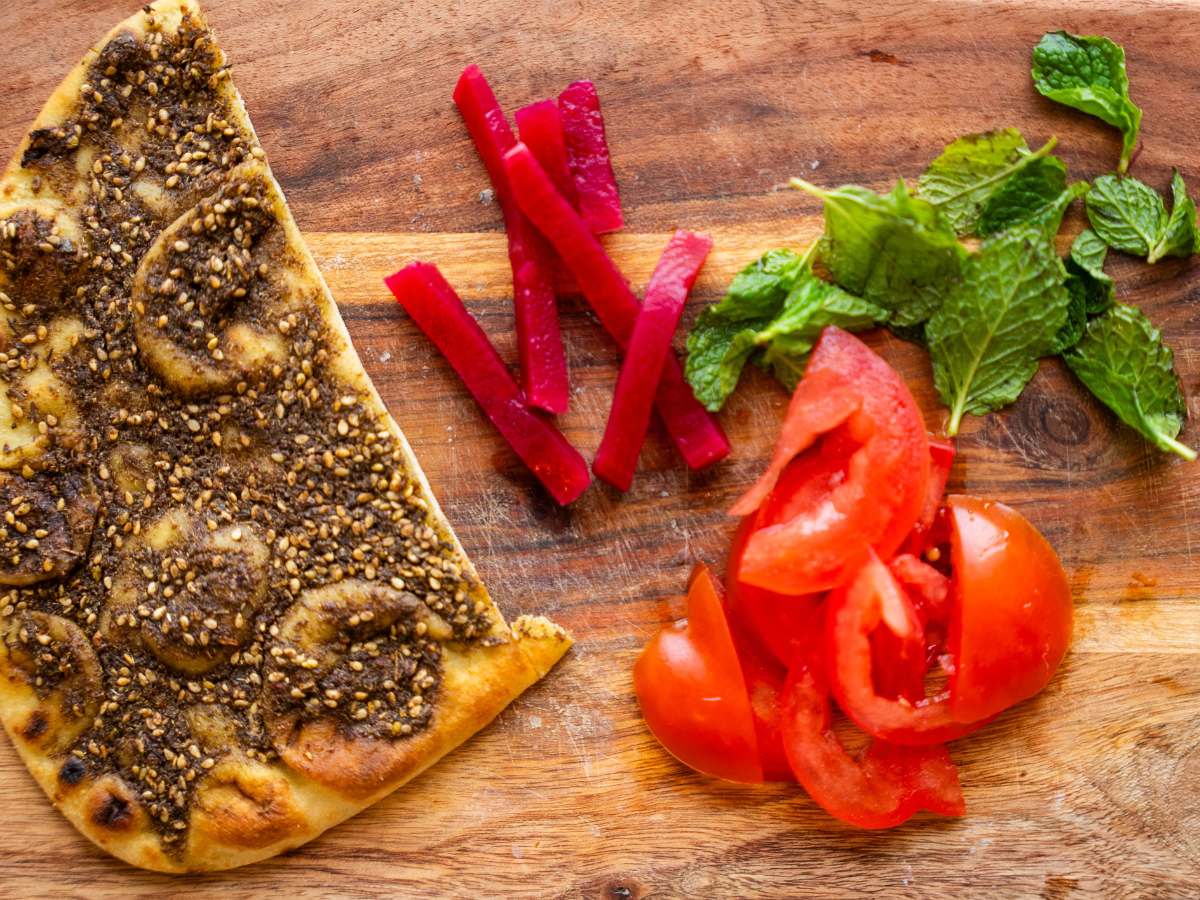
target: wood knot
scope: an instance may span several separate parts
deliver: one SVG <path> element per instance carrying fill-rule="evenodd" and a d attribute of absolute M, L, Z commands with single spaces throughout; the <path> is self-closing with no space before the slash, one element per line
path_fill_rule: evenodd
<path fill-rule="evenodd" d="M 1086 442 L 1090 434 L 1090 420 L 1085 410 L 1064 398 L 1047 397 L 1043 397 L 1043 402 L 1040 406 L 1040 422 L 1043 432 L 1056 443 L 1068 446 L 1079 446 Z"/>

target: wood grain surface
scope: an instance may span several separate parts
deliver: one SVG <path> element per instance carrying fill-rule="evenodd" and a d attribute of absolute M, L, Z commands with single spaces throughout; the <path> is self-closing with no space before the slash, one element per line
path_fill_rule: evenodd
<path fill-rule="evenodd" d="M 925 814 L 888 833 L 859 832 L 828 817 L 795 786 L 742 787 L 700 777 L 666 755 L 645 729 L 631 691 L 631 665 L 646 638 L 682 613 L 685 573 L 700 558 L 721 568 L 734 523 L 724 511 L 764 467 L 788 398 L 775 381 L 752 371 L 720 416 L 735 447 L 726 463 L 689 473 L 656 423 L 629 495 L 596 484 L 569 510 L 560 510 L 506 447 L 449 368 L 388 295 L 379 278 L 417 257 L 438 263 L 507 359 L 515 362 L 510 277 L 498 206 L 479 201 L 488 180 L 449 96 L 460 70 L 479 62 L 510 112 L 585 76 L 598 83 L 628 227 L 604 242 L 640 291 L 673 227 L 711 230 L 716 245 L 683 321 L 720 296 L 732 272 L 770 246 L 803 246 L 821 231 L 820 210 L 807 196 L 778 187 L 793 173 L 830 187 L 849 181 L 887 189 L 898 175 L 912 178 L 958 134 L 1018 125 L 1032 146 L 1055 134 L 1072 177 L 1093 178 L 1111 169 L 1120 152 L 1116 132 L 1037 97 L 1028 74 L 1029 51 L 1046 29 L 1107 34 L 1124 45 L 1146 145 L 1133 173 L 1165 191 L 1173 164 L 1199 190 L 1200 7 L 1138 2 L 703 2 L 540 0 L 207 0 L 205 5 L 274 170 L 339 303 L 364 363 L 417 452 L 446 511 L 505 614 L 544 613 L 573 630 L 579 642 L 563 663 L 474 739 L 413 784 L 293 854 L 240 870 L 194 878 L 138 872 L 93 848 L 47 802 L 6 741 L 0 744 L 0 896 L 11 898 L 285 897 L 300 898 L 975 898 L 1195 898 L 1200 886 L 1200 556 L 1200 467 L 1158 454 L 1092 400 L 1060 363 L 1048 362 L 1010 410 L 965 424 L 950 488 L 1006 500 L 1030 518 L 1057 548 L 1074 586 L 1078 624 L 1071 652 L 1048 690 L 950 748 L 961 770 L 968 814 L 954 821 Z M 100 34 L 135 10 L 135 0 L 6 0 L 0 4 L 0 149 L 9 154 L 57 82 Z M 1142 306 L 1173 346 L 1192 414 L 1200 413 L 1200 324 L 1196 260 L 1112 260 L 1121 300 Z M 562 317 L 574 395 L 563 431 L 590 458 L 600 441 L 618 365 L 617 351 L 564 274 Z M 867 338 L 907 379 L 935 430 L 943 421 L 924 352 L 878 333 Z"/>

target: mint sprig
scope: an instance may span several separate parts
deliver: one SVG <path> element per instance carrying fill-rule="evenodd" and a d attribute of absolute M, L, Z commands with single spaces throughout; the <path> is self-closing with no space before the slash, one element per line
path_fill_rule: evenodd
<path fill-rule="evenodd" d="M 1032 74 L 1036 89 L 1047 98 L 1098 117 L 1121 131 L 1124 138 L 1118 173 L 1125 174 L 1137 144 L 1142 111 L 1130 101 L 1124 50 L 1106 37 L 1073 35 L 1063 31 L 1046 33 L 1033 52 Z"/>
<path fill-rule="evenodd" d="M 827 191 L 796 177 L 790 183 L 824 200 L 825 233 L 820 256 L 836 282 L 842 288 L 888 311 L 888 323 L 903 327 L 924 321 L 939 307 L 947 291 L 956 282 L 967 254 L 944 216 L 927 200 L 910 196 L 902 178 L 891 193 L 883 196 L 854 185 Z"/>
<path fill-rule="evenodd" d="M 1013 402 L 1036 371 L 1039 358 L 1054 351 L 1057 334 L 1067 321 L 1069 297 L 1063 286 L 1066 271 L 1039 229 L 1029 226 L 1007 231 L 986 240 L 965 265 L 961 281 L 925 327 L 936 384 L 943 402 L 952 410 L 947 432 L 956 435 L 964 414 L 982 415 Z"/>
<path fill-rule="evenodd" d="M 1187 409 L 1173 365 L 1173 352 L 1163 341 L 1161 334 L 1138 309 L 1118 303 L 1088 324 L 1085 336 L 1063 356 L 1069 366 L 1093 394 L 1158 448 L 1194 461 L 1197 452 L 1175 440 L 1187 417 Z"/>

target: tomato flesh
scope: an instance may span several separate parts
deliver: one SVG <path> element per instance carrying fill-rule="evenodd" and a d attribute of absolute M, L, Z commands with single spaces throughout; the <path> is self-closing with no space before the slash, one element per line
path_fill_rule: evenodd
<path fill-rule="evenodd" d="M 949 440 L 935 440 L 931 438 L 929 442 L 930 458 L 929 476 L 925 498 L 916 524 L 904 545 L 907 552 L 919 556 L 924 549 L 927 541 L 937 519 L 956 453 L 955 445 Z"/>
<path fill-rule="evenodd" d="M 826 650 L 833 692 L 839 704 L 860 727 L 877 737 L 910 746 L 951 741 L 981 727 L 987 722 L 961 723 L 951 716 L 951 692 L 947 689 L 927 699 L 922 678 L 928 666 L 923 622 L 909 596 L 886 566 L 872 553 L 852 583 L 830 594 L 826 631 Z M 876 667 L 909 674 L 910 679 L 899 684 L 898 698 L 879 694 L 873 672 Z M 877 658 L 871 636 L 879 632 L 890 633 L 898 639 L 892 660 Z M 920 674 L 921 680 L 910 677 Z"/>
<path fill-rule="evenodd" d="M 850 756 L 832 729 L 829 683 L 819 629 L 800 643 L 784 689 L 783 706 L 783 732 L 786 754 L 797 778 L 817 803 L 840 820 L 867 829 L 887 828 L 903 823 L 922 807 L 950 816 L 963 815 L 965 805 L 957 770 L 944 745 L 904 746 L 875 738 L 856 758 Z"/>
<path fill-rule="evenodd" d="M 954 578 L 955 603 L 960 611 L 950 630 L 948 648 L 955 661 L 949 680 L 952 715 L 959 722 L 990 717 L 1038 692 L 1049 683 L 1065 654 L 1073 628 L 1073 605 L 1069 583 L 1057 556 L 1043 536 L 1022 516 L 1004 504 L 966 496 L 950 496 L 946 500 Z"/>
<path fill-rule="evenodd" d="M 796 780 L 788 762 L 783 745 L 781 697 L 788 670 L 762 648 L 757 639 L 731 614 L 730 625 L 750 700 L 764 782 L 792 782 Z"/>
<path fill-rule="evenodd" d="M 761 511 L 741 519 L 731 544 L 726 570 L 726 576 L 730 616 L 747 634 L 748 638 L 772 657 L 775 662 L 785 668 L 790 663 L 796 638 L 810 626 L 811 617 L 824 598 L 824 593 L 792 596 L 742 582 L 738 578 L 744 548 L 762 515 Z"/>
<path fill-rule="evenodd" d="M 679 760 L 702 773 L 733 781 L 760 783 L 764 780 L 754 716 L 749 695 L 722 602 L 719 586 L 706 568 L 695 574 L 687 595 L 687 618 L 660 632 L 648 642 L 634 665 L 634 689 L 647 725 L 662 745 Z"/>
<path fill-rule="evenodd" d="M 731 514 L 746 515 L 762 507 L 791 461 L 826 434 L 842 428 L 847 444 L 855 447 L 846 460 L 844 477 L 809 508 L 778 524 L 765 525 L 748 539 L 739 575 L 742 582 L 788 594 L 808 594 L 835 588 L 850 578 L 872 548 L 884 559 L 892 555 L 914 528 L 926 497 L 930 467 L 929 444 L 920 410 L 898 374 L 856 337 L 831 326 L 823 332 L 793 397 L 768 470 L 731 510 Z"/>

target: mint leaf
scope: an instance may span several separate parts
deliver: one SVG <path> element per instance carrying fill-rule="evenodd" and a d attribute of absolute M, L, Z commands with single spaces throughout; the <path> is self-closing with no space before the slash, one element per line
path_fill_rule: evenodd
<path fill-rule="evenodd" d="M 1161 450 L 1176 452 L 1190 461 L 1196 458 L 1196 452 L 1175 440 L 1187 417 L 1187 409 L 1173 366 L 1173 352 L 1162 342 L 1161 334 L 1138 309 L 1122 304 L 1115 304 L 1106 312 L 1089 323 L 1083 339 L 1064 356 L 1069 366 L 1093 394 L 1117 414 L 1120 419 L 1134 428 Z"/>
<path fill-rule="evenodd" d="M 892 333 L 902 340 L 915 344 L 926 349 L 928 348 L 928 342 L 926 338 L 926 329 L 927 321 L 913 325 L 905 326 L 897 326 L 889 325 L 888 328 Z"/>
<path fill-rule="evenodd" d="M 1133 177 L 1119 178 L 1111 174 L 1097 178 L 1087 199 L 1087 210 L 1090 223 L 1097 234 L 1111 247 L 1136 256 L 1147 256 L 1164 234 L 1169 221 L 1162 198 L 1156 191 Z"/>
<path fill-rule="evenodd" d="M 1172 187 L 1173 197 L 1173 207 L 1167 224 L 1160 238 L 1147 256 L 1147 262 L 1152 263 L 1167 255 L 1186 257 L 1200 249 L 1200 235 L 1197 228 L 1197 212 L 1195 204 L 1187 195 L 1185 184 L 1177 169 L 1173 169 Z"/>
<path fill-rule="evenodd" d="M 1040 229 L 1029 226 L 1008 230 L 985 240 L 963 267 L 962 279 L 925 326 L 938 392 L 951 411 L 948 433 L 956 434 L 964 412 L 979 416 L 1013 402 L 1037 370 L 1038 358 L 1053 351 L 1058 333 L 1067 321 L 1069 297 L 1063 285 L 1065 269 Z"/>
<path fill-rule="evenodd" d="M 1103 267 L 1108 247 L 1092 230 L 1084 229 L 1073 242 L 1066 264 L 1068 275 L 1068 281 L 1078 282 L 1084 290 L 1087 315 L 1096 315 L 1107 309 L 1115 300 L 1115 284 L 1111 278 L 1104 274 Z"/>
<path fill-rule="evenodd" d="M 796 345 L 788 348 L 772 346 L 763 349 L 761 353 L 752 360 L 758 367 L 773 374 L 789 392 L 794 392 L 803 375 L 815 343 L 811 341 L 797 341 Z"/>
<path fill-rule="evenodd" d="M 789 391 L 793 391 L 802 376 L 810 354 L 824 328 L 832 325 L 847 331 L 859 331 L 870 328 L 887 317 L 887 310 L 821 280 L 810 272 L 805 272 L 787 299 L 783 313 L 766 328 L 755 335 L 755 342 L 764 349 L 763 360 Z"/>
<path fill-rule="evenodd" d="M 758 347 L 753 343 L 753 335 L 771 321 L 766 317 L 731 321 L 714 307 L 707 308 L 701 312 L 687 338 L 688 355 L 685 366 L 685 377 L 691 386 L 696 399 L 710 411 L 718 411 L 737 385 L 743 365 L 748 355 Z M 737 339 L 744 333 L 750 336 L 749 347 L 745 346 L 746 338 Z"/>
<path fill-rule="evenodd" d="M 802 375 L 809 356 L 824 327 L 834 325 L 852 331 L 868 328 L 887 315 L 887 311 L 821 280 L 806 267 L 801 269 L 777 316 L 772 319 L 762 317 L 731 322 L 719 310 L 726 302 L 702 311 L 688 337 L 689 354 L 684 372 L 697 399 L 711 411 L 718 411 L 736 386 L 745 363 L 752 358 L 759 367 L 771 370 L 792 391 Z"/>
<path fill-rule="evenodd" d="M 956 233 L 963 236 L 974 233 L 983 209 L 991 197 L 1002 188 L 1008 179 L 1032 160 L 1044 156 L 1055 144 L 1054 137 L 1036 153 L 1031 154 L 1020 131 L 1013 127 L 962 137 L 947 146 L 941 155 L 929 165 L 919 179 L 919 194 L 939 209 Z"/>
<path fill-rule="evenodd" d="M 1066 167 L 1058 157 L 1049 156 L 1033 160 L 1018 169 L 988 201 L 981 214 L 979 224 L 979 235 L 987 236 L 1024 221 L 1059 197 L 1066 189 Z"/>
<path fill-rule="evenodd" d="M 697 399 L 711 411 L 718 410 L 735 387 L 747 357 L 758 349 L 752 337 L 783 309 L 787 296 L 806 267 L 813 252 L 813 247 L 802 257 L 789 249 L 784 248 L 769 251 L 735 275 L 725 298 L 719 303 L 702 311 L 688 336 L 687 343 L 689 353 L 684 373 Z"/>
<path fill-rule="evenodd" d="M 808 253 L 803 258 L 790 249 L 784 248 L 769 251 L 738 273 L 731 282 L 726 298 L 716 305 L 715 310 L 729 321 L 775 315 L 805 266 Z"/>
<path fill-rule="evenodd" d="M 1061 222 L 1071 202 L 1088 194 L 1091 188 L 1087 182 L 1081 181 L 1070 185 L 1057 197 L 1018 224 L 1039 230 L 1047 241 L 1053 246 Z"/>
<path fill-rule="evenodd" d="M 910 196 L 902 179 L 891 193 L 883 197 L 858 186 L 846 186 L 827 192 L 795 177 L 790 183 L 824 200 L 825 228 L 821 256 L 839 286 L 890 312 L 888 322 L 903 326 L 922 322 L 939 307 L 947 291 L 956 282 L 967 254 L 943 215 L 929 201 Z"/>
<path fill-rule="evenodd" d="M 1051 353 L 1060 354 L 1076 345 L 1083 336 L 1088 322 L 1087 309 L 1087 290 L 1081 278 L 1071 276 L 1069 272 L 1064 283 L 1069 299 L 1066 322 L 1058 332 Z"/>
<path fill-rule="evenodd" d="M 1123 49 L 1107 38 L 1095 36 L 1079 36 L 1060 31 L 1046 34 L 1034 49 L 1032 71 L 1035 86 L 1040 93 L 1048 98 L 1096 116 L 1121 130 L 1124 136 L 1124 145 L 1117 173 L 1124 174 L 1137 143 L 1142 111 L 1130 101 Z"/>
<path fill-rule="evenodd" d="M 766 328 L 758 333 L 758 343 L 764 344 L 798 336 L 815 340 L 826 326 L 834 325 L 848 331 L 856 331 L 869 328 L 888 315 L 886 310 L 864 299 L 857 297 L 838 287 L 825 282 L 806 270 L 799 278 L 795 287 L 786 299 L 782 313 Z"/>

